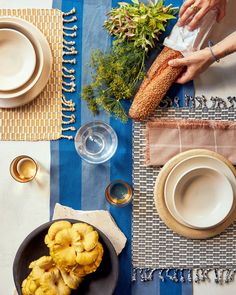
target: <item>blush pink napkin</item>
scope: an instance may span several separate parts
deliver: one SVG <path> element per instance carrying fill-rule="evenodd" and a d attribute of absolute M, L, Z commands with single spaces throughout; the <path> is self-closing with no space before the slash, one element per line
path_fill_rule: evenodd
<path fill-rule="evenodd" d="M 234 164 L 236 164 L 236 122 L 224 121 L 189 120 L 169 120 L 163 119 L 148 122 L 146 126 L 146 165 L 150 166 L 159 165 L 163 165 L 171 158 L 179 153 L 192 149 L 196 149 L 198 148 L 211 150 L 220 153 L 230 160 Z"/>

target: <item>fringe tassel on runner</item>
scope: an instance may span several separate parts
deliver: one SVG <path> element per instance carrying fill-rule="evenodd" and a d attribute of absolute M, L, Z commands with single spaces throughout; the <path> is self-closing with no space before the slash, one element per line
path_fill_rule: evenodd
<path fill-rule="evenodd" d="M 63 69 L 62 74 L 63 80 L 62 84 L 63 84 L 62 88 L 63 92 L 62 101 L 62 109 L 63 113 L 62 116 L 63 120 L 62 123 L 63 125 L 61 138 L 72 140 L 74 136 L 70 135 L 67 135 L 68 132 L 75 131 L 75 127 L 73 125 L 75 122 L 75 116 L 73 113 L 75 110 L 75 103 L 70 99 L 69 101 L 66 97 L 68 93 L 73 93 L 76 91 L 75 74 L 75 70 L 72 66 L 76 64 L 76 59 L 77 51 L 75 46 L 76 42 L 72 39 L 78 36 L 76 32 L 78 28 L 74 23 L 77 21 L 77 17 L 75 15 L 76 11 L 74 7 L 70 12 L 63 13 L 63 23 L 64 21 L 63 30 L 63 37 L 64 35 L 63 42 Z"/>
<path fill-rule="evenodd" d="M 163 282 L 167 280 L 177 283 L 192 283 L 211 282 L 209 275 L 212 272 L 214 275 L 214 282 L 221 285 L 223 284 L 227 284 L 234 281 L 235 274 L 236 272 L 236 268 L 230 268 L 232 269 L 224 268 L 198 268 L 193 270 L 191 269 L 186 269 L 182 268 L 178 269 L 173 269 L 167 268 L 169 269 L 145 268 L 133 268 L 132 281 L 135 282 L 138 278 L 142 282 L 146 282 L 154 280 L 154 274 L 157 270 L 159 279 Z"/>

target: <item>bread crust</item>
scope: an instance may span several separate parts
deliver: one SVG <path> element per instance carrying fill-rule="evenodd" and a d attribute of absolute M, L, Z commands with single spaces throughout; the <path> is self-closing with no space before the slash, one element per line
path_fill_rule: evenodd
<path fill-rule="evenodd" d="M 148 118 L 152 114 L 163 98 L 170 87 L 175 81 L 182 71 L 183 67 L 174 68 L 168 65 L 169 60 L 183 57 L 180 51 L 176 51 L 165 46 L 162 51 L 157 57 L 150 68 L 143 80 L 130 108 L 129 112 L 129 116 L 133 119 L 137 121 L 142 121 Z"/>

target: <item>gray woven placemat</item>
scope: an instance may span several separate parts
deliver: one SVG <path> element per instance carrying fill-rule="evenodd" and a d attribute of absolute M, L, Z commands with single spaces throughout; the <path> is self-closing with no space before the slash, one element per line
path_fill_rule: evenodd
<path fill-rule="evenodd" d="M 144 163 L 145 137 L 144 138 L 145 123 L 134 122 L 133 135 L 133 177 L 134 189 L 133 212 L 132 245 L 132 252 L 133 266 L 136 268 L 205 268 L 233 268 L 236 264 L 236 251 L 234 251 L 236 243 L 236 222 L 219 236 L 206 240 L 193 240 L 187 239 L 176 234 L 165 225 L 159 218 L 154 205 L 153 196 L 153 190 L 155 181 L 161 167 L 146 167 Z M 210 119 L 223 120 L 236 120 L 236 113 L 234 108 L 215 109 L 211 108 L 195 109 L 183 108 L 158 109 L 156 115 L 159 118 Z"/>

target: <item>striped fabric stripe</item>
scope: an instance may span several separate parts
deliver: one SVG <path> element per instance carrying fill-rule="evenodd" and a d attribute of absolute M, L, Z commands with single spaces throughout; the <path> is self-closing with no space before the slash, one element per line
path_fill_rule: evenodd
<path fill-rule="evenodd" d="M 108 50 L 110 45 L 110 39 L 103 28 L 102 25 L 105 19 L 105 15 L 111 8 L 111 0 L 104 0 L 102 1 L 84 1 L 83 8 L 83 22 L 82 26 L 83 30 L 82 35 L 82 64 L 81 73 L 82 85 L 90 84 L 90 71 L 88 66 L 91 61 L 91 55 L 94 49 Z M 82 164 L 82 178 L 81 205 L 82 209 L 103 209 L 108 207 L 104 197 L 104 192 L 106 187 L 110 181 L 110 163 L 108 162 L 101 165 L 92 165 L 83 161 Z M 81 125 L 91 121 L 98 120 L 109 123 L 109 118 L 103 111 L 95 118 L 88 109 L 85 101 L 81 101 Z"/>

